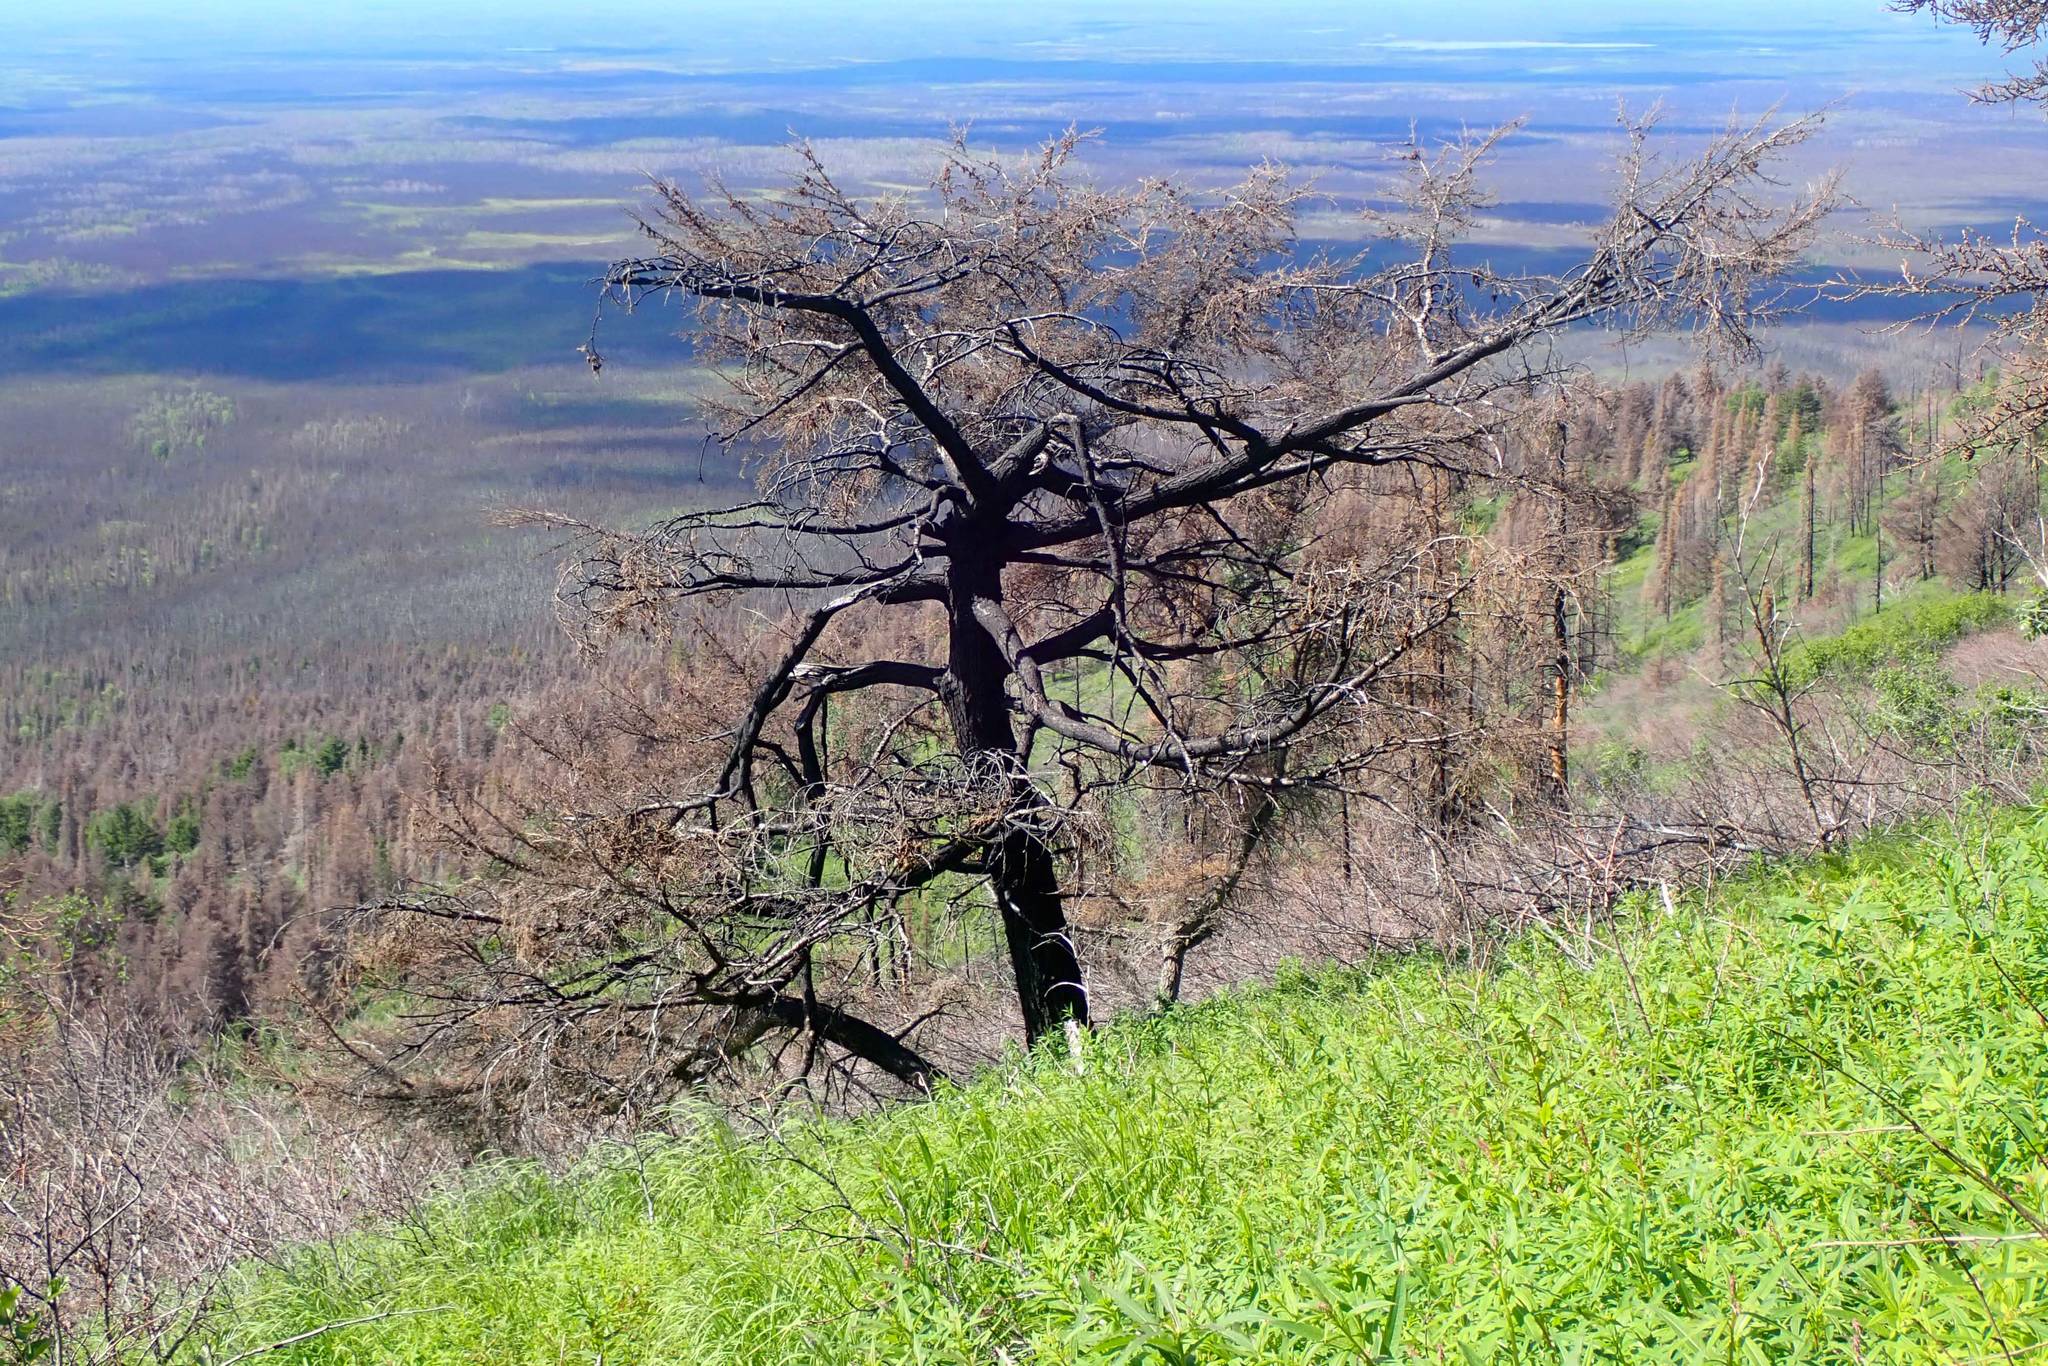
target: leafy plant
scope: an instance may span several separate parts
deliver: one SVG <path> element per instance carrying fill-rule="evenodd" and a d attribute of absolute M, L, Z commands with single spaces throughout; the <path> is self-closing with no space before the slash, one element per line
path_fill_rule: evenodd
<path fill-rule="evenodd" d="M 227 1352 L 391 1306 L 455 1308 L 328 1333 L 277 1354 L 289 1361 L 554 1362 L 559 1342 L 605 1341 L 607 1359 L 859 1362 L 1593 1362 L 2004 1360 L 2048 1350 L 2048 1244 L 2031 1221 L 2048 1209 L 2048 810 L 1987 815 L 1957 832 L 1895 835 L 1815 863 L 1757 874 L 1692 905 L 1647 898 L 1598 932 L 1610 948 L 1588 969 L 1540 937 L 1513 942 L 1487 971 L 1413 955 L 1355 969 L 1292 970 L 1270 986 L 1103 1030 L 1076 1071 L 1063 1054 L 1021 1059 L 926 1105 L 744 1140 L 711 1120 L 627 1165 L 596 1158 L 564 1177 L 499 1165 L 407 1226 L 249 1274 L 220 1347 Z"/>
<path fill-rule="evenodd" d="M 27 1366 L 50 1357 L 55 1342 L 46 1332 L 40 1315 L 21 1303 L 23 1292 L 21 1286 L 9 1286 L 0 1290 L 0 1366 Z M 62 1286 L 52 1284 L 47 1297 L 54 1300 Z"/>
<path fill-rule="evenodd" d="M 117 804 L 95 813 L 87 823 L 85 835 L 88 845 L 101 851 L 111 865 L 118 867 L 134 866 L 164 851 L 164 835 L 149 810 L 153 803 L 142 800 Z"/>
<path fill-rule="evenodd" d="M 2019 609 L 2017 615 L 2018 629 L 2023 638 L 2032 641 L 2048 635 L 2048 588 L 2042 588 L 2034 593 Z"/>
<path fill-rule="evenodd" d="M 1796 683 L 1804 684 L 1822 676 L 1854 678 L 1866 675 L 1878 667 L 1918 657 L 1965 636 L 2004 624 L 2012 614 L 2009 604 L 1995 592 L 1933 594 L 1860 620 L 1836 636 L 1803 641 L 1787 651 L 1787 667 Z"/>

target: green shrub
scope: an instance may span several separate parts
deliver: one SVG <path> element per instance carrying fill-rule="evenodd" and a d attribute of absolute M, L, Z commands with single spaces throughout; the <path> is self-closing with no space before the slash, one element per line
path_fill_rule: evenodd
<path fill-rule="evenodd" d="M 2020 608 L 2018 614 L 2018 627 L 2023 639 L 2036 640 L 2048 635 L 2048 587 L 2035 592 Z"/>
<path fill-rule="evenodd" d="M 1858 621 L 1837 636 L 1803 641 L 1787 651 L 1785 665 L 1795 684 L 1809 683 L 1821 677 L 1864 678 L 1881 666 L 1928 653 L 1967 635 L 2005 624 L 2012 616 L 2011 606 L 1997 594 L 1981 592 L 1965 594 L 1941 594 L 1904 603 Z"/>
<path fill-rule="evenodd" d="M 201 813 L 197 802 L 189 797 L 180 802 L 165 830 L 164 845 L 168 853 L 187 854 L 197 849 L 201 831 Z"/>
<path fill-rule="evenodd" d="M 314 751 L 313 766 L 323 776 L 332 776 L 344 767 L 350 755 L 350 745 L 340 737 L 329 737 Z"/>
<path fill-rule="evenodd" d="M 24 792 L 0 799 L 0 855 L 21 853 L 28 849 L 34 841 L 35 821 L 38 799 L 34 793 Z"/>
<path fill-rule="evenodd" d="M 1923 654 L 1899 663 L 1879 667 L 1869 676 L 1876 702 L 1876 720 L 1885 730 L 1923 744 L 1947 743 L 1968 728 L 1970 717 L 1959 704 L 1964 691 L 1931 655 Z"/>
<path fill-rule="evenodd" d="M 351 750 L 350 744 L 339 736 L 330 736 L 313 746 L 303 746 L 296 740 L 288 740 L 279 754 L 277 768 L 280 777 L 290 778 L 304 768 L 311 767 L 322 776 L 332 776 L 346 766 Z"/>
<path fill-rule="evenodd" d="M 62 808 L 60 804 L 32 791 L 25 791 L 0 800 L 0 856 L 23 853 L 33 846 L 54 851 L 61 833 Z"/>
<path fill-rule="evenodd" d="M 22 1291 L 18 1285 L 0 1288 L 0 1366 L 26 1366 L 50 1358 L 55 1342 L 45 1331 L 40 1316 L 21 1303 Z M 54 1299 L 60 1287 L 54 1283 L 49 1296 Z"/>
<path fill-rule="evenodd" d="M 195 388 L 184 392 L 159 392 L 151 395 L 131 420 L 131 435 L 138 448 L 161 464 L 203 450 L 210 434 L 232 424 L 237 412 L 231 398 Z"/>

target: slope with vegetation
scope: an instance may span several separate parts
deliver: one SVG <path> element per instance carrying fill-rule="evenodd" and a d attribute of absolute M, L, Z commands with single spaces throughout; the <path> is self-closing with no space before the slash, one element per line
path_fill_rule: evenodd
<path fill-rule="evenodd" d="M 313 416 L 252 386 L 151 385 L 92 443 L 0 489 L 8 511 L 72 487 L 69 516 L 20 512 L 0 568 L 0 635 L 50 651 L 89 606 L 119 629 L 0 674 L 0 1286 L 0 1353 L 67 1359 L 542 1360 L 2016 1360 L 2043 1347 L 2043 814 L 1995 807 L 2037 795 L 2048 745 L 2048 555 L 2037 362 L 1938 395 L 1929 376 L 1697 370 L 1599 392 L 1548 346 L 1578 325 L 1702 326 L 1751 355 L 1764 282 L 1789 270 L 1835 196 L 1780 197 L 1770 167 L 1810 129 L 1736 126 L 1676 162 L 1629 129 L 1614 203 L 1579 269 L 1547 278 L 1458 265 L 1498 135 L 1406 149 L 1389 254 L 1355 269 L 1294 236 L 1303 193 L 1265 169 L 1220 199 L 1166 180 L 1110 193 L 1066 172 L 1073 134 L 1025 165 L 956 145 L 925 194 L 849 194 L 807 147 L 784 197 L 661 189 L 649 258 L 614 264 L 613 302 L 695 296 L 694 361 L 735 382 L 723 403 L 688 396 L 759 489 L 691 488 L 660 396 L 622 425 L 605 400 L 526 394 L 503 432 L 472 392 Z M 571 546 L 560 604 L 588 644 L 631 638 L 616 674 L 574 672 L 469 547 L 435 536 L 426 489 L 481 490 L 547 495 L 535 522 Z M 582 1160 L 566 1177 L 505 1164 L 424 1205 L 427 1184 L 488 1151 Z M 1335 963 L 1432 940 L 1439 952 L 1245 985 L 1295 955 Z M 464 433 L 511 463 L 421 462 L 429 433 Z M 362 620 L 306 611 L 402 581 Z M 80 416 L 54 393 L 44 426 L 63 437 Z"/>
<path fill-rule="evenodd" d="M 923 1106 L 747 1138 L 717 1123 L 681 1143 L 596 1158 L 565 1180 L 507 1166 L 408 1223 L 309 1254 L 240 1287 L 222 1344 L 235 1349 L 374 1314 L 278 1354 L 298 1362 L 811 1361 L 1986 1361 L 2023 1359 L 2048 1341 L 2048 810 L 2035 807 L 1868 841 L 1849 855 L 1744 876 L 1695 896 L 1638 898 L 1611 924 L 1524 936 L 1486 965 L 1410 956 L 1355 969 L 1287 973 L 1277 984 L 1103 1030 L 1078 1066 L 1042 1051 Z"/>

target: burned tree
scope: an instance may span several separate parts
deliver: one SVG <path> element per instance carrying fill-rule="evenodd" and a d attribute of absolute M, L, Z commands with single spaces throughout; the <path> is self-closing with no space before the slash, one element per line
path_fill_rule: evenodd
<path fill-rule="evenodd" d="M 1988 347 L 2002 364 L 1992 401 L 1960 423 L 1949 448 L 1968 457 L 1985 445 L 2037 447 L 2048 424 L 2048 234 L 2016 208 L 2010 233 L 1994 236 L 1966 227 L 1951 237 L 1892 221 L 1874 235 L 1874 244 L 1899 254 L 1902 266 L 1896 279 L 1838 281 L 1848 297 L 1906 298 L 1924 307 L 1916 322 L 1922 325 L 1984 326 L 1990 334 Z M 1895 0 L 1890 8 L 1966 28 L 2010 57 L 2025 55 L 2032 65 L 1981 86 L 1970 95 L 1978 103 L 2048 106 L 2048 62 L 2039 55 L 2048 34 L 2048 4 L 2040 0 Z M 1961 386 L 1959 342 L 1956 383 Z"/>
<path fill-rule="evenodd" d="M 2048 233 L 2017 210 L 2009 236 L 1995 237 L 1966 228 L 1950 238 L 1892 223 L 1875 240 L 1902 255 L 1900 276 L 1884 282 L 1843 281 L 1852 296 L 1902 297 L 1920 301 L 1919 325 L 1981 326 L 1989 333 L 1985 347 L 1999 363 L 1987 402 L 1970 404 L 1947 443 L 1947 451 L 1969 461 L 1989 450 L 1998 466 L 1981 472 L 1953 509 L 1942 532 L 1941 566 L 1959 581 L 2005 587 L 2020 563 L 2029 566 L 2048 595 L 2048 526 L 2034 510 L 2031 524 L 2017 525 L 2012 513 L 2038 503 L 2044 436 L 2048 436 Z M 1894 0 L 1892 8 L 1968 29 L 2009 57 L 2025 56 L 2030 65 L 1970 92 L 1978 103 L 2048 107 L 2048 62 L 2039 55 L 2048 35 L 2048 5 L 2039 0 Z M 1936 515 L 1931 507 L 1915 523 L 1921 532 Z M 1925 573 L 1930 557 L 1923 552 L 1920 566 Z M 1961 386 L 1959 341 L 1957 387 Z"/>
<path fill-rule="evenodd" d="M 697 354 L 731 382 L 712 410 L 722 442 L 755 462 L 758 496 L 627 535 L 539 516 L 575 541 L 562 595 L 573 625 L 593 636 L 648 626 L 684 637 L 688 696 L 635 703 L 663 739 L 658 765 L 548 730 L 567 770 L 599 777 L 551 803 L 472 808 L 449 822 L 492 866 L 471 882 L 379 910 L 423 1005 L 407 1048 L 374 1059 L 386 1086 L 405 1095 L 412 1063 L 462 1056 L 472 1090 L 560 1065 L 572 1039 L 608 1039 L 584 1066 L 620 1104 L 773 1035 L 833 1046 L 916 1085 L 933 1065 L 856 1008 L 878 1002 L 911 905 L 984 906 L 1000 932 L 1027 1041 L 1085 1026 L 1091 1009 L 1071 913 L 1092 890 L 1112 804 L 1147 791 L 1234 810 L 1225 865 L 1252 848 L 1277 809 L 1324 791 L 1366 791 L 1421 750 L 1452 745 L 1467 722 L 1427 650 L 1454 635 L 1481 571 L 1455 534 L 1406 534 L 1420 483 L 1514 479 L 1502 447 L 1559 365 L 1533 344 L 1579 325 L 1703 328 L 1740 348 L 1767 308 L 1765 282 L 1795 259 L 1831 196 L 1786 194 L 1771 168 L 1812 124 L 1734 126 L 1689 160 L 1659 157 L 1643 124 L 1625 128 L 1615 209 L 1570 271 L 1501 275 L 1452 252 L 1483 199 L 1479 171 L 1501 135 L 1407 154 L 1401 212 L 1377 219 L 1372 252 L 1335 258 L 1302 249 L 1293 222 L 1306 194 L 1271 168 L 1216 194 L 1166 180 L 1105 192 L 1076 174 L 1071 134 L 1023 163 L 952 149 L 927 193 L 862 200 L 806 148 L 780 196 L 661 186 L 644 257 L 611 268 L 609 307 L 688 302 Z"/>
<path fill-rule="evenodd" d="M 1894 0 L 1892 8 L 1903 13 L 1924 13 L 1939 21 L 1969 28 L 1982 43 L 1999 47 L 2008 57 L 2035 50 L 2048 35 L 2048 3 L 2043 0 Z M 1995 104 L 2048 102 L 2048 62 L 2034 57 L 2031 71 L 2017 71 L 1979 87 L 1972 95 L 1976 101 Z"/>

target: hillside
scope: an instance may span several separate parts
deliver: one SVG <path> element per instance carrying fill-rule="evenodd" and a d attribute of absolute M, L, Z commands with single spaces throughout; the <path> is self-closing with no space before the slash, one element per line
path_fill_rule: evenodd
<path fill-rule="evenodd" d="M 905 10 L 804 0 L 559 3 L 0 5 L 0 1366 L 834 1364 L 1835 1363 L 2048 1366 L 2048 210 L 2043 209 L 2048 0 L 1724 0 L 1671 15 L 1618 5 L 1053 4 Z"/>
<path fill-rule="evenodd" d="M 687 1143 L 596 1159 L 563 1181 L 508 1165 L 400 1229 L 367 1234 L 246 1281 L 226 1326 L 222 1355 L 364 1314 L 393 1316 L 318 1336 L 275 1357 L 299 1362 L 812 1361 L 1971 1361 L 2020 1359 L 2048 1344 L 2048 1149 L 2048 809 L 2032 808 L 1865 842 L 1847 856 L 1752 875 L 1693 896 L 1637 900 L 1612 927 L 1519 938 L 1485 966 L 1408 955 L 1358 969 L 1286 973 L 1278 983 L 1102 1031 L 1078 1075 L 1052 1054 L 1004 1066 L 965 1089 L 866 1121 L 800 1124 L 772 1142 L 713 1123 Z"/>

